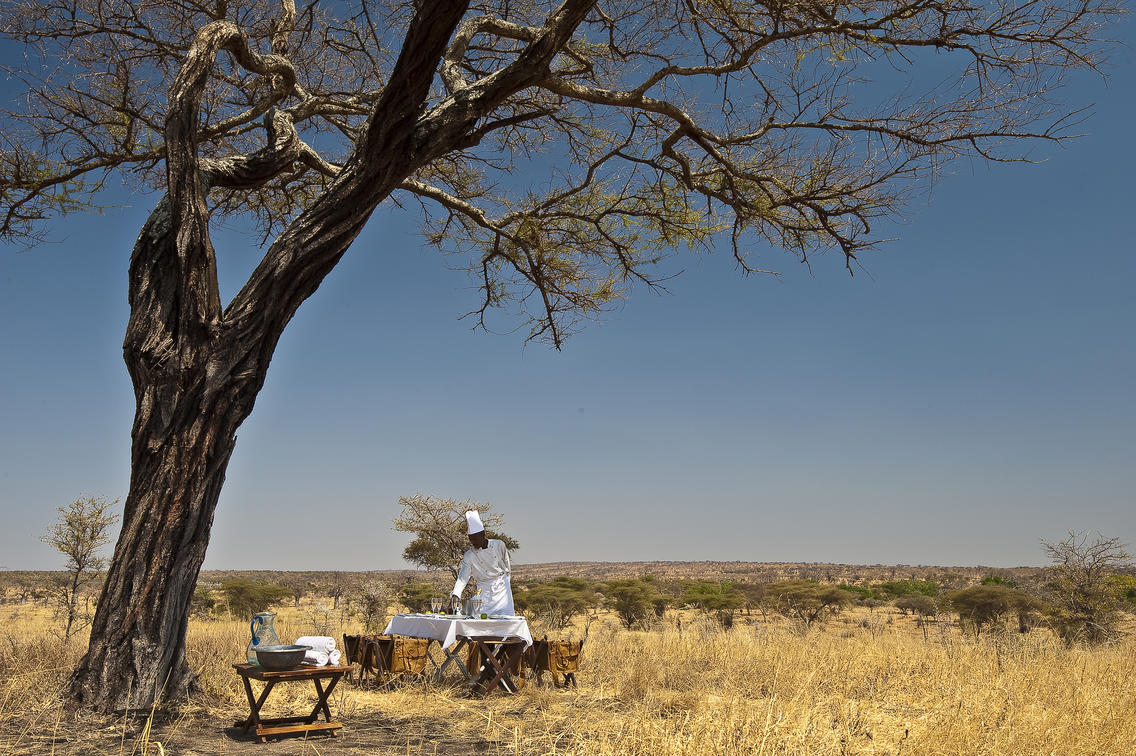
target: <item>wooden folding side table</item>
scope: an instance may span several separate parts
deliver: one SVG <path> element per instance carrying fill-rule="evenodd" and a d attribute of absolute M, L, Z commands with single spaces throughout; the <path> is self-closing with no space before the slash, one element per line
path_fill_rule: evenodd
<path fill-rule="evenodd" d="M 250 709 L 250 717 L 235 722 L 234 726 L 246 732 L 255 725 L 255 733 L 261 742 L 267 742 L 267 736 L 272 735 L 325 731 L 334 736 L 343 723 L 332 720 L 328 699 L 340 678 L 352 670 L 350 665 L 332 666 L 302 666 L 292 670 L 268 671 L 258 665 L 244 663 L 232 665 L 242 679 Z M 271 718 L 260 718 L 260 711 L 275 685 L 280 682 L 311 680 L 314 684 L 317 695 L 317 702 L 309 715 Z M 254 696 L 251 682 L 254 678 L 265 684 L 259 696 Z M 330 681 L 326 687 L 322 683 L 323 679 Z M 322 713 L 325 722 L 317 721 Z"/>
<path fill-rule="evenodd" d="M 498 687 L 509 693 L 516 693 L 520 687 L 511 677 L 511 668 L 517 667 L 526 647 L 523 641 L 514 640 L 506 638 L 497 639 L 491 638 L 461 638 L 459 642 L 466 642 L 478 649 L 481 660 L 481 667 L 478 678 L 474 678 L 470 669 L 466 674 L 471 684 L 471 691 L 476 695 L 487 696 Z"/>

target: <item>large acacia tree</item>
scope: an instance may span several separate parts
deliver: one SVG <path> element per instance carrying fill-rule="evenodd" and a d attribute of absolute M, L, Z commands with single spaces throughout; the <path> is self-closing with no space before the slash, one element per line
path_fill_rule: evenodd
<path fill-rule="evenodd" d="M 161 688 L 176 697 L 192 682 L 183 651 L 188 610 L 237 429 L 250 413 L 282 330 L 350 246 L 379 204 L 422 203 L 428 240 L 467 267 L 482 292 L 475 322 L 497 308 L 512 310 L 528 327 L 528 337 L 560 346 L 567 335 L 638 285 L 660 286 L 662 260 L 679 248 L 708 249 L 722 241 L 745 273 L 760 270 L 753 251 L 779 247 L 805 261 L 828 248 L 852 271 L 858 254 L 875 241 L 871 226 L 955 157 L 1020 160 L 1037 141 L 1065 139 L 1079 111 L 1050 99 L 1070 70 L 1098 65 L 1099 29 L 1117 10 L 1110 0 L 564 0 L 558 5 L 530 0 L 341 0 L 297 6 L 290 0 L 0 0 L 5 49 L 9 83 L 23 90 L 0 118 L 0 235 L 13 242 L 38 240 L 48 218 L 99 204 L 99 190 L 116 178 L 158 197 L 131 254 L 124 356 L 136 393 L 130 486 L 119 537 L 86 654 L 72 683 L 77 699 L 105 710 L 146 708 Z M 220 300 L 210 222 L 234 214 L 250 214 L 263 232 L 264 257 L 230 303 Z"/>

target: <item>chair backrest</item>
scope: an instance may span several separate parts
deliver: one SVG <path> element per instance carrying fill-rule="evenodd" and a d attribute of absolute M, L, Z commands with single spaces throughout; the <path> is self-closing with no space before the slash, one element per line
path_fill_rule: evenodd
<path fill-rule="evenodd" d="M 529 667 L 537 671 L 550 671 L 562 673 L 577 671 L 580 653 L 586 641 L 550 640 L 546 638 L 539 640 L 535 640 L 532 646 L 526 651 L 525 660 Z"/>
<path fill-rule="evenodd" d="M 344 646 L 344 653 L 347 663 L 361 663 L 362 659 L 360 651 L 361 636 L 344 634 L 343 636 Z"/>
<path fill-rule="evenodd" d="M 387 657 L 389 671 L 396 674 L 400 673 L 421 674 L 426 667 L 429 639 L 404 637 L 385 636 L 384 644 L 389 650 Z"/>
<path fill-rule="evenodd" d="M 553 672 L 560 673 L 577 672 L 580 654 L 584 644 L 584 640 L 576 641 L 559 640 L 550 642 L 548 653 L 548 669 Z"/>

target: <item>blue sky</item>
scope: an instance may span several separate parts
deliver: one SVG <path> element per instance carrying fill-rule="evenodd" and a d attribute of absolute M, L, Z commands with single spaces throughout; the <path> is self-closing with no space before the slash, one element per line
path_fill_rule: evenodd
<path fill-rule="evenodd" d="M 683 257 L 669 296 L 639 291 L 622 307 L 570 340 L 561 353 L 530 344 L 503 318 L 492 333 L 475 332 L 459 317 L 477 298 L 466 277 L 420 243 L 418 217 L 393 207 L 376 213 L 363 236 L 288 327 L 252 415 L 241 430 L 215 520 L 206 568 L 397 569 L 406 539 L 390 529 L 398 496 L 415 493 L 491 502 L 522 544 L 514 561 L 737 560 L 1012 566 L 1044 563 L 1038 539 L 1058 539 L 1069 529 L 1098 531 L 1136 545 L 1136 347 L 1136 260 L 1131 224 L 1136 155 L 1129 133 L 1136 114 L 1136 64 L 1130 47 L 1115 52 L 1108 82 L 1082 75 L 1063 97 L 1073 103 L 1097 103 L 1084 138 L 1063 148 L 1040 147 L 1038 165 L 959 164 L 885 236 L 901 237 L 870 255 L 850 280 L 837 254 L 816 259 L 811 272 L 776 250 L 761 251 L 759 263 L 783 272 L 781 278 L 739 276 L 727 253 Z M 62 506 L 82 495 L 126 496 L 133 397 L 121 356 L 129 250 L 154 198 L 133 197 L 128 206 L 56 223 L 52 242 L 27 252 L 0 247 L 0 569 L 61 568 L 63 559 L 37 540 Z M 223 294 L 231 296 L 257 259 L 252 240 L 230 230 L 217 233 Z M 1133 42 L 1129 21 L 1111 35 Z"/>

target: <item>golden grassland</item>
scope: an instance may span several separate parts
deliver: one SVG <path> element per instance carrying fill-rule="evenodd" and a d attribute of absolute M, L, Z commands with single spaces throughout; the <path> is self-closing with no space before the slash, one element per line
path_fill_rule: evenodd
<path fill-rule="evenodd" d="M 460 685 L 403 680 L 384 690 L 341 684 L 333 697 L 338 716 L 347 725 L 339 737 L 255 744 L 225 728 L 248 711 L 232 664 L 243 656 L 248 625 L 242 621 L 195 621 L 190 624 L 187 655 L 200 683 L 189 702 L 170 715 L 142 724 L 129 718 L 101 721 L 65 708 L 63 694 L 68 674 L 82 652 L 85 638 L 64 642 L 53 635 L 47 610 L 4 607 L 0 635 L 0 755 L 52 753 L 146 754 L 268 753 L 273 754 L 638 754 L 658 756 L 677 754 L 1003 754 L 1136 755 L 1136 636 L 1129 630 L 1122 642 L 1097 649 L 1065 648 L 1046 630 L 972 638 L 945 621 L 926 628 L 888 610 L 852 612 L 819 628 L 803 630 L 780 620 L 743 617 L 728 631 L 694 613 L 676 613 L 651 631 L 628 631 L 603 612 L 592 620 L 575 691 L 528 684 L 518 695 L 468 699 Z M 284 640 L 317 630 L 312 609 L 282 609 L 276 628 Z M 283 711 L 310 704 L 309 690 L 284 685 L 266 708 Z M 329 634 L 359 631 L 342 616 Z"/>

